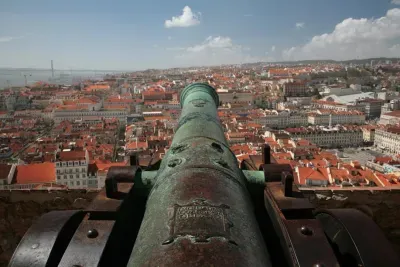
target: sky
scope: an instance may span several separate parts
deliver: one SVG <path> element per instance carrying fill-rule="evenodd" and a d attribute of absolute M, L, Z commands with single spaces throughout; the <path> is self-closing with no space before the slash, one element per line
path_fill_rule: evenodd
<path fill-rule="evenodd" d="M 120 0 L 34 0 L 0 0 L 0 67 L 13 68 L 49 68 L 52 59 L 56 69 L 138 70 L 153 68 L 163 68 L 245 63 L 262 61 L 269 62 L 314 59 L 327 59 L 342 60 L 375 57 L 400 57 L 400 0 L 205 0 L 175 0 L 171 1 L 159 0 L 144 1 Z"/>

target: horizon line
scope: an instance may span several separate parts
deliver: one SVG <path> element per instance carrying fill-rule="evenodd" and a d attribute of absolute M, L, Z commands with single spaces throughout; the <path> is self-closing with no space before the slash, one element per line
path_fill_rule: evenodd
<path fill-rule="evenodd" d="M 211 67 L 222 66 L 240 65 L 253 64 L 261 64 L 259 63 L 269 64 L 294 63 L 311 61 L 318 62 L 331 61 L 341 63 L 339 62 L 357 61 L 383 59 L 400 60 L 400 57 L 370 57 L 372 58 L 352 59 L 343 60 L 323 59 L 312 59 L 296 60 L 276 61 L 272 62 L 264 61 L 253 62 L 243 63 L 233 63 L 225 64 L 194 66 L 179 67 L 157 68 L 149 68 L 138 70 L 139 69 L 123 70 L 99 69 L 81 68 L 83 69 L 75 68 L 77 69 L 72 68 L 60 69 L 54 69 L 54 71 L 92 71 L 115 72 L 137 72 L 149 70 L 160 70 L 175 69 L 197 68 Z M 51 68 L 37 67 L 39 68 L 31 67 L 1 67 L 0 65 L 0 69 L 5 70 L 42 70 L 51 71 Z"/>

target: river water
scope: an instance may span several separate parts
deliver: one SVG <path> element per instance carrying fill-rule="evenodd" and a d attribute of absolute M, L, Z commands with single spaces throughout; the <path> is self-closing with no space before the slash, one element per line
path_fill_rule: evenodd
<path fill-rule="evenodd" d="M 104 75 L 109 74 L 117 74 L 118 72 L 107 71 L 103 71 L 69 70 L 68 71 L 62 70 L 55 70 L 53 79 L 51 70 L 34 70 L 12 69 L 0 69 L 0 89 L 9 87 L 10 86 L 21 86 L 25 85 L 25 76 L 28 85 L 35 83 L 39 81 L 47 82 L 55 84 L 70 84 L 79 83 L 81 80 L 90 78 L 93 79 L 101 79 Z"/>

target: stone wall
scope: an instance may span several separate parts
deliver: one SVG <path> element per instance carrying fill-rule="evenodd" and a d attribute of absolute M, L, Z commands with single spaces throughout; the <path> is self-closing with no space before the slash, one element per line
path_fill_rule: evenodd
<path fill-rule="evenodd" d="M 44 213 L 54 210 L 61 210 L 85 208 L 95 196 L 97 192 L 81 190 L 73 190 L 69 191 L 0 191 L 0 267 L 6 266 L 14 250 L 23 236 L 34 220 Z M 394 247 L 400 255 L 400 191 L 357 191 L 353 192 L 349 191 L 318 191 L 315 195 L 313 191 L 309 191 L 307 194 L 312 202 L 319 208 L 347 208 L 351 207 L 358 208 L 371 215 L 374 220 L 378 223 L 394 246 Z"/>

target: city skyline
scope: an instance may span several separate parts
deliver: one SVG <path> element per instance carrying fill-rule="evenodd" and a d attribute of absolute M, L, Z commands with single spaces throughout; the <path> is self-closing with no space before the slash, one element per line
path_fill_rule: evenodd
<path fill-rule="evenodd" d="M 222 1 L 217 3 L 199 3 L 188 1 L 174 1 L 174 3 L 131 3 L 127 1 L 120 1 L 113 3 L 106 1 L 75 1 L 40 4 L 27 1 L 15 1 L 0 4 L 1 15 L 0 24 L 8 27 L 0 27 L 0 55 L 2 59 L 1 68 L 48 68 L 51 58 L 55 61 L 59 69 L 97 69 L 130 70 L 260 62 L 286 61 L 312 59 L 328 59 L 339 60 L 374 57 L 395 57 L 400 55 L 400 16 L 399 1 L 380 1 L 380 3 L 365 3 L 359 0 L 322 3 L 313 0 L 299 6 L 295 0 L 285 1 L 254 1 L 247 3 Z"/>

